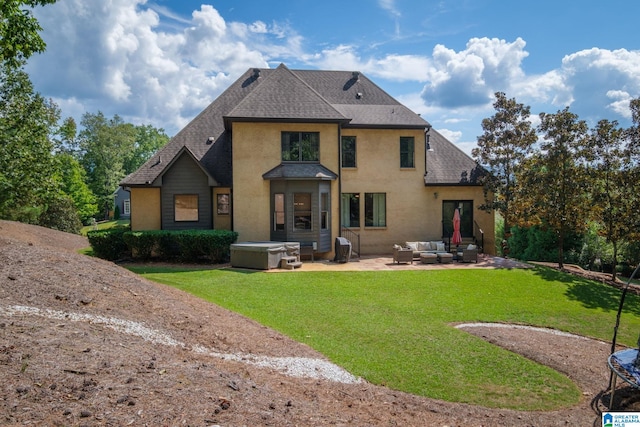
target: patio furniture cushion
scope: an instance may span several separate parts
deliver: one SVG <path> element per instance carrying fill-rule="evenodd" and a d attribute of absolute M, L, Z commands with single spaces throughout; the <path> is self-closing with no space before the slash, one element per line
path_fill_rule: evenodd
<path fill-rule="evenodd" d="M 437 257 L 440 263 L 451 263 L 453 259 L 453 255 L 450 253 L 437 253 Z"/>
<path fill-rule="evenodd" d="M 433 264 L 437 262 L 437 254 L 434 253 L 424 252 L 420 254 L 420 259 L 423 264 Z"/>
<path fill-rule="evenodd" d="M 418 250 L 419 242 L 415 241 L 407 241 L 405 245 L 408 248 L 414 251 L 416 251 Z"/>
<path fill-rule="evenodd" d="M 407 248 L 403 248 L 399 245 L 394 245 L 393 250 L 393 262 L 402 263 L 407 263 L 405 262 L 413 263 L 413 250 Z"/>
<path fill-rule="evenodd" d="M 469 244 L 466 248 L 461 249 L 463 250 L 457 252 L 457 260 L 461 262 L 473 262 L 478 263 L 478 250 L 476 245 Z"/>

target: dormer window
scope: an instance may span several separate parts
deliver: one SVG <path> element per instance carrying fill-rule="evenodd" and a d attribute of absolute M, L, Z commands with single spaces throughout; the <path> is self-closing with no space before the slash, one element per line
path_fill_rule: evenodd
<path fill-rule="evenodd" d="M 319 132 L 282 132 L 281 137 L 281 141 L 282 161 L 289 162 L 319 162 Z"/>

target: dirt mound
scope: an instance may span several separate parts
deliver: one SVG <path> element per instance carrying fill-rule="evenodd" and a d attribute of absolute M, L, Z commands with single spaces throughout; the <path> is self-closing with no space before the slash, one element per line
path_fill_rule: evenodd
<path fill-rule="evenodd" d="M 169 287 L 149 282 L 113 264 L 73 252 L 88 245 L 84 238 L 37 227 L 2 221 L 0 230 L 0 424 L 141 426 L 176 425 L 207 426 L 277 425 L 440 426 L 517 426 L 594 425 L 600 416 L 592 406 L 609 378 L 606 363 L 607 346 L 600 342 L 519 329 L 472 325 L 465 330 L 553 367 L 571 377 L 584 392 L 584 400 L 574 408 L 547 413 L 498 410 L 421 398 L 357 380 L 328 362 L 321 354 L 253 321 Z"/>

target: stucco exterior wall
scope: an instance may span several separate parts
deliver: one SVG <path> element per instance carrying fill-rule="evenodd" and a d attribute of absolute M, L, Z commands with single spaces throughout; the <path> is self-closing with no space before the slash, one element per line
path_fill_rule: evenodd
<path fill-rule="evenodd" d="M 356 168 L 342 168 L 342 193 L 360 193 L 360 228 L 352 229 L 360 235 L 362 253 L 389 253 L 393 244 L 400 241 L 426 239 L 438 235 L 432 219 L 438 213 L 435 204 L 426 198 L 424 192 L 424 132 L 420 130 L 407 130 L 343 129 L 342 136 L 356 136 Z M 364 193 L 386 193 L 386 227 L 365 227 L 364 220 Z M 415 144 L 414 168 L 400 168 L 400 136 L 413 136 Z"/>
<path fill-rule="evenodd" d="M 299 123 L 253 123 L 235 122 L 233 126 L 233 228 L 239 234 L 238 241 L 256 240 L 269 240 L 271 227 L 270 190 L 270 181 L 262 179 L 262 175 L 281 163 L 281 131 L 320 132 L 320 163 L 338 174 L 338 126 L 333 124 Z M 332 235 L 337 236 L 339 232 L 337 210 L 339 197 L 337 184 L 334 180 L 331 185 L 332 227 Z"/>
<path fill-rule="evenodd" d="M 239 241 L 254 240 L 269 240 L 271 227 L 270 182 L 263 179 L 262 174 L 281 164 L 281 131 L 320 131 L 320 164 L 341 175 L 341 189 L 338 180 L 331 182 L 331 231 L 334 238 L 340 235 L 340 193 L 360 193 L 360 227 L 353 230 L 360 235 L 361 254 L 391 254 L 393 244 L 419 240 L 440 240 L 446 237 L 442 235 L 443 200 L 472 200 L 474 207 L 474 219 L 483 230 L 485 252 L 494 253 L 494 230 L 493 215 L 477 209 L 484 201 L 482 187 L 456 186 L 443 186 L 433 187 L 424 185 L 424 131 L 420 129 L 395 130 L 385 129 L 338 129 L 337 125 L 313 124 L 260 123 L 235 122 L 233 126 L 233 229 L 239 233 Z M 365 193 L 386 193 L 386 227 L 364 227 L 364 197 Z M 356 168 L 339 168 L 339 136 L 356 136 Z M 414 137 L 415 147 L 414 168 L 400 168 L 400 137 Z M 325 258 L 332 257 L 332 253 L 326 253 Z"/>
<path fill-rule="evenodd" d="M 393 244 L 419 240 L 442 240 L 442 201 L 447 200 L 472 200 L 475 208 L 484 202 L 482 187 L 453 186 L 429 187 L 424 185 L 424 163 L 425 147 L 423 130 L 342 129 L 342 136 L 356 136 L 357 167 L 353 168 L 342 168 L 342 193 L 360 193 L 360 227 L 353 230 L 361 236 L 361 253 L 366 254 L 385 254 L 391 252 Z M 387 221 L 386 227 L 364 227 L 364 197 L 365 193 L 386 193 Z M 400 168 L 400 136 L 413 136 L 415 143 L 414 168 Z M 493 215 L 474 209 L 474 218 L 485 231 L 485 252 L 493 251 Z"/>
<path fill-rule="evenodd" d="M 131 227 L 132 231 L 147 230 L 157 230 L 161 228 L 160 197 L 160 188 L 134 188 L 131 188 Z"/>

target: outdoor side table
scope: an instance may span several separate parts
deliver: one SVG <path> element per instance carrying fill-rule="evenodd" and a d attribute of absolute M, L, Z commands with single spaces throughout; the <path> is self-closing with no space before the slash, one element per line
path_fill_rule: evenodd
<path fill-rule="evenodd" d="M 420 255 L 420 259 L 423 264 L 433 264 L 437 262 L 437 255 L 433 253 L 421 253 Z"/>
<path fill-rule="evenodd" d="M 618 351 L 610 355 L 608 359 L 608 364 L 613 374 L 614 374 L 611 389 L 609 410 L 613 410 L 613 403 L 617 377 L 619 377 L 627 383 L 636 389 L 640 389 L 640 368 L 636 367 L 634 363 L 638 354 L 638 349 L 633 348 Z"/>

